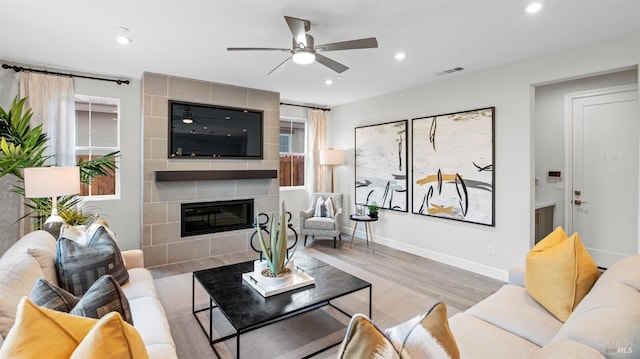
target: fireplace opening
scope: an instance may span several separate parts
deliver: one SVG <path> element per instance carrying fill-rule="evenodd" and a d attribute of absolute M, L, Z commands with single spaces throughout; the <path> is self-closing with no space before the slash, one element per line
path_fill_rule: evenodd
<path fill-rule="evenodd" d="M 193 203 L 181 203 L 181 237 L 185 237 L 202 234 L 252 228 L 254 219 L 254 199 L 246 199 L 244 200 L 238 200 L 207 202 Z"/>

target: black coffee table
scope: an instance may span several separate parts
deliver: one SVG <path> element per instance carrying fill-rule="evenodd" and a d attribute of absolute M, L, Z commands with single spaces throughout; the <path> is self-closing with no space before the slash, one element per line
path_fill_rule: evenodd
<path fill-rule="evenodd" d="M 316 284 L 265 298 L 242 279 L 242 274 L 253 270 L 253 261 L 203 270 L 193 272 L 192 293 L 192 312 L 208 340 L 217 358 L 221 358 L 214 344 L 236 337 L 237 358 L 240 358 L 240 336 L 254 330 L 329 305 L 350 318 L 352 315 L 333 305 L 331 301 L 340 297 L 369 288 L 369 318 L 371 314 L 372 284 L 313 258 L 295 258 L 296 266 L 315 279 Z M 234 329 L 234 333 L 213 339 L 213 310 L 219 310 Z M 195 309 L 195 285 L 197 281 L 209 296 L 209 305 L 200 309 Z M 197 313 L 209 310 L 209 323 L 203 324 Z M 311 354 L 308 357 L 318 354 L 340 343 L 340 341 Z"/>

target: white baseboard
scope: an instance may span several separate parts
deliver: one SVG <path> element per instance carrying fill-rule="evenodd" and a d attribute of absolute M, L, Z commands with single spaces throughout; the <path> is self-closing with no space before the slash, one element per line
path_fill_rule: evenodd
<path fill-rule="evenodd" d="M 422 248 L 395 240 L 375 235 L 374 242 L 405 252 L 413 254 L 442 263 L 466 270 L 505 282 L 508 280 L 508 271 L 500 269 L 464 259 L 434 251 Z M 356 230 L 356 237 L 365 239 L 365 232 L 360 230 Z M 352 233 L 354 227 L 350 227 L 348 233 Z M 350 235 L 348 239 L 350 240 Z"/>

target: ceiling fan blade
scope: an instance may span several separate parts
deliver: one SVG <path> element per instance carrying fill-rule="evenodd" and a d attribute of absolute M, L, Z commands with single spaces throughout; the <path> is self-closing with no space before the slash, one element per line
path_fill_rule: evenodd
<path fill-rule="evenodd" d="M 316 51 L 330 51 L 347 50 L 354 49 L 377 48 L 378 46 L 377 40 L 375 37 L 367 38 L 327 44 L 315 46 Z"/>
<path fill-rule="evenodd" d="M 336 61 L 326 57 L 317 53 L 315 54 L 316 58 L 316 61 L 329 68 L 338 73 L 342 73 L 350 68 Z"/>
<path fill-rule="evenodd" d="M 282 64 L 283 65 L 293 57 L 291 56 L 289 56 L 289 57 L 279 64 L 268 73 L 268 75 L 270 75 L 280 68 L 281 68 Z"/>
<path fill-rule="evenodd" d="M 226 51 L 281 51 L 290 52 L 291 50 L 292 49 L 280 48 L 268 48 L 248 47 L 231 47 L 226 49 L 228 50 Z"/>
<path fill-rule="evenodd" d="M 285 16 L 285 19 L 289 27 L 295 41 L 299 44 L 303 44 L 306 48 L 307 46 L 306 32 L 310 30 L 310 21 L 308 20 L 301 19 Z"/>

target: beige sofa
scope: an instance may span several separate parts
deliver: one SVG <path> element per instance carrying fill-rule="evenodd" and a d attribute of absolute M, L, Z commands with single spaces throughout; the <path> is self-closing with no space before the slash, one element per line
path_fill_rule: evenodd
<path fill-rule="evenodd" d="M 640 358 L 640 255 L 625 257 L 606 270 L 579 304 L 566 322 L 562 323 L 535 301 L 528 293 L 524 286 L 524 269 L 515 269 L 509 272 L 509 282 L 495 293 L 464 312 L 455 315 L 449 319 L 449 324 L 458 346 L 461 358 L 559 358 L 626 358 Z"/>
<path fill-rule="evenodd" d="M 55 269 L 56 246 L 54 237 L 44 231 L 35 231 L 24 236 L 11 246 L 0 258 L 0 345 L 15 321 L 16 309 L 21 298 L 29 295 L 35 282 L 39 278 L 44 278 L 52 283 L 57 284 Z M 157 296 L 155 285 L 149 271 L 144 268 L 142 251 L 138 250 L 122 251 L 123 258 L 129 274 L 129 280 L 122 287 L 131 309 L 134 325 L 144 342 L 150 358 L 165 359 L 177 358 L 175 346 L 164 310 Z M 46 338 L 42 340 L 50 340 L 54 345 L 56 338 Z"/>

